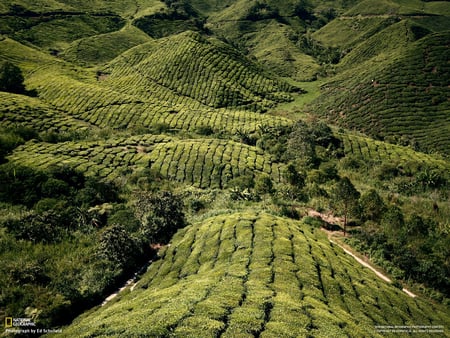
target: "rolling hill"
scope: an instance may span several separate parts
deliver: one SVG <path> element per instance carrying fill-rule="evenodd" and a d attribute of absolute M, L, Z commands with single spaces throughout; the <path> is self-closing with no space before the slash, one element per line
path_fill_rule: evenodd
<path fill-rule="evenodd" d="M 96 176 L 110 181 L 147 169 L 151 169 L 169 180 L 180 182 L 203 188 L 224 188 L 228 186 L 228 182 L 240 176 L 254 176 L 263 173 L 270 175 L 277 182 L 281 181 L 280 164 L 271 156 L 254 147 L 231 141 L 225 141 L 210 139 L 197 139 L 181 140 L 160 135 L 149 135 L 126 138 L 104 140 L 92 142 L 67 142 L 55 144 L 29 142 L 20 148 L 9 158 L 10 162 L 43 169 L 58 164 L 66 164 L 91 176 Z"/>
<path fill-rule="evenodd" d="M 416 148 L 429 152 L 438 151 L 448 156 L 450 147 L 449 128 L 450 108 L 448 98 L 450 94 L 448 85 L 449 71 L 449 51 L 447 47 L 450 36 L 448 32 L 430 34 L 418 40 L 403 50 L 373 58 L 364 63 L 338 75 L 330 82 L 322 86 L 324 92 L 309 109 L 335 122 L 339 125 L 360 130 L 375 138 L 388 139 L 392 137 L 396 140 L 402 139 L 408 144 L 417 143 Z"/>
<path fill-rule="evenodd" d="M 372 272 L 360 266 L 340 248 L 330 243 L 322 232 L 303 223 L 281 218 L 262 212 L 241 212 L 211 217 L 177 232 L 170 246 L 164 249 L 159 260 L 153 263 L 137 284 L 122 295 L 120 299 L 79 318 L 68 328 L 63 330 L 63 336 L 68 337 L 75 335 L 80 337 L 103 336 L 125 336 L 226 337 L 294 337 L 311 335 L 319 337 L 342 336 L 359 337 L 364 336 L 381 337 L 386 335 L 377 331 L 377 326 L 442 325 L 447 327 L 449 319 L 445 309 L 422 300 L 412 298 L 393 286 L 385 283 Z"/>
<path fill-rule="evenodd" d="M 0 91 L 0 163 L 0 216 L 0 261 L 7 260 L 0 275 L 0 321 L 5 317 L 32 318 L 41 327 L 62 328 L 62 337 L 148 336 L 153 337 L 381 337 L 413 334 L 391 330 L 434 328 L 448 337 L 450 268 L 450 160 L 450 2 L 409 0 L 249 0 L 129 0 L 119 1 L 37 0 L 7 0 L 0 2 L 0 82 L 4 63 L 12 64 L 23 74 L 25 89 L 19 93 Z M 320 227 L 341 228 L 343 215 L 352 224 L 346 242 L 380 264 L 395 282 L 387 284 L 330 241 Z M 96 305 L 149 259 L 152 265 L 113 301 L 101 307 Z M 358 197 L 355 205 L 343 207 L 336 187 L 347 177 Z M 167 230 L 160 212 L 169 207 L 184 221 Z M 181 227 L 168 245 L 156 237 L 157 230 L 172 234 Z M 307 216 L 311 209 L 333 221 L 334 225 Z M 412 298 L 402 291 L 401 285 L 409 286 L 419 297 Z M 30 189 L 28 203 L 16 201 Z M 7 200 L 11 191 L 17 191 L 18 198 Z"/>

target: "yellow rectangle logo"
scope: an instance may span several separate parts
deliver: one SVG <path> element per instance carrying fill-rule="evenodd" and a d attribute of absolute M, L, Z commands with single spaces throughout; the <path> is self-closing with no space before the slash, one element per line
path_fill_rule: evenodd
<path fill-rule="evenodd" d="M 13 326 L 13 318 L 11 317 L 5 317 L 5 328 L 9 328 Z"/>

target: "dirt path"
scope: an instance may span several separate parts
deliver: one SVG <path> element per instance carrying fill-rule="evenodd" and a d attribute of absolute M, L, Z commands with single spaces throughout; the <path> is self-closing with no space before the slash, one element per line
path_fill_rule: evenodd
<path fill-rule="evenodd" d="M 139 278 L 142 273 L 152 264 L 153 260 L 150 260 L 144 265 L 136 272 L 134 274 L 131 278 L 124 283 L 124 285 L 104 299 L 104 300 L 101 305 L 102 306 L 106 305 L 109 302 L 122 292 L 124 290 L 131 285 L 130 290 L 132 292 L 139 281 Z"/>
<path fill-rule="evenodd" d="M 355 259 L 358 263 L 374 272 L 379 278 L 388 283 L 392 283 L 392 280 L 384 274 L 378 270 L 372 265 L 367 257 L 361 258 L 354 253 L 351 248 L 340 242 L 332 236 L 337 234 L 341 235 L 344 234 L 340 231 L 329 231 L 322 228 L 321 230 L 327 233 L 329 241 L 335 245 L 336 245 L 343 249 L 345 253 L 346 253 Z M 405 288 L 401 289 L 409 296 L 414 298 L 418 296 Z"/>
<path fill-rule="evenodd" d="M 358 263 L 374 272 L 378 277 L 388 283 L 392 283 L 392 280 L 374 267 L 367 257 L 362 258 L 357 255 L 350 247 L 341 242 L 337 238 L 333 238 L 334 235 L 343 235 L 343 231 L 330 231 L 323 228 L 321 230 L 327 233 L 329 241 L 334 244 L 342 248 L 344 252 L 353 257 Z M 308 215 L 312 217 L 319 217 L 324 221 L 330 224 L 335 224 L 340 225 L 343 223 L 343 219 L 335 216 L 331 214 L 324 214 L 317 211 L 313 209 L 308 209 Z M 401 290 L 413 298 L 418 296 L 405 288 Z"/>

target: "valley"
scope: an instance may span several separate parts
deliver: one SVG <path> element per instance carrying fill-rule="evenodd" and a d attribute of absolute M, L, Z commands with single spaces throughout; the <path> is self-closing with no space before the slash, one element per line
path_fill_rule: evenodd
<path fill-rule="evenodd" d="M 49 336 L 80 337 L 114 336 L 185 337 L 349 337 L 449 336 L 450 323 L 450 5 L 449 1 L 391 0 L 288 0 L 284 1 L 140 0 L 111 1 L 39 0 L 4 0 L 0 5 L 0 316 L 3 336 L 15 336 L 13 318 L 25 318 Z"/>

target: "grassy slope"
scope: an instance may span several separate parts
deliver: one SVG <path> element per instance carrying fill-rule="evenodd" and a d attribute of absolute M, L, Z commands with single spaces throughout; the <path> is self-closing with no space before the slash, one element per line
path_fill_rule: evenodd
<path fill-rule="evenodd" d="M 382 281 L 372 272 L 357 264 L 339 248 L 329 243 L 325 234 L 299 222 L 273 216 L 262 212 L 242 212 L 213 217 L 190 226 L 178 232 L 171 244 L 162 254 L 162 258 L 151 265 L 133 290 L 125 293 L 120 300 L 81 317 L 63 331 L 63 337 L 74 335 L 81 337 L 96 335 L 158 336 L 193 337 L 237 336 L 288 337 L 305 336 L 309 334 L 319 337 L 342 336 L 358 337 L 365 336 L 378 337 L 375 325 L 448 325 L 450 321 L 443 308 L 420 299 L 412 299 L 398 289 Z"/>
<path fill-rule="evenodd" d="M 236 107 L 249 108 L 253 110 L 264 110 L 278 102 L 289 101 L 291 98 L 287 92 L 296 90 L 285 82 L 263 73 L 261 68 L 225 44 L 215 39 L 206 39 L 195 32 L 186 32 L 139 46 L 122 55 L 112 62 L 106 69 L 111 75 L 106 83 L 110 82 L 113 87 L 116 80 L 121 88 L 133 84 L 136 89 L 141 91 L 138 95 L 148 95 L 148 89 L 157 85 L 167 88 L 175 95 L 191 98 L 209 107 Z"/>
<path fill-rule="evenodd" d="M 69 47 L 64 50 L 60 55 L 67 61 L 82 65 L 97 65 L 109 62 L 122 53 L 131 48 L 149 41 L 150 39 L 146 34 L 133 26 L 128 25 L 122 29 L 122 30 L 77 40 L 71 43 Z"/>
<path fill-rule="evenodd" d="M 79 11 L 112 12 L 125 16 L 134 14 L 142 8 L 151 8 L 162 7 L 158 0 L 123 0 L 119 1 L 97 0 L 89 1 L 67 0 L 4 0 L 0 5 L 0 12 L 5 13 L 9 12 L 9 8 L 13 5 L 18 5 L 37 13 L 45 13 L 55 11 L 66 11 L 64 12 Z"/>
<path fill-rule="evenodd" d="M 298 49 L 288 37 L 292 31 L 290 27 L 286 25 L 282 25 L 274 21 L 266 25 L 262 29 L 258 29 L 254 32 L 248 33 L 249 43 L 248 42 L 249 53 L 269 69 L 273 72 L 279 75 L 301 80 L 308 80 L 313 79 L 320 69 L 319 64 L 310 56 L 305 54 Z"/>
<path fill-rule="evenodd" d="M 381 163 L 396 163 L 400 165 L 411 166 L 412 164 L 416 165 L 427 165 L 431 167 L 439 168 L 445 170 L 450 170 L 450 162 L 435 155 L 425 154 L 421 152 L 417 152 L 408 147 L 390 144 L 382 141 L 377 141 L 367 137 L 359 136 L 349 133 L 339 135 L 343 138 L 345 155 L 352 155 L 360 158 L 366 161 L 371 161 Z"/>
<path fill-rule="evenodd" d="M 257 148 L 230 141 L 226 141 L 210 139 L 198 139 L 180 140 L 160 135 L 147 135 L 111 139 L 102 141 L 88 142 L 69 142 L 54 144 L 39 143 L 31 142 L 17 149 L 8 159 L 12 162 L 33 167 L 43 168 L 60 163 L 70 165 L 87 174 L 110 180 L 125 178 L 133 172 L 149 168 L 167 178 L 171 180 L 184 183 L 203 188 L 224 188 L 231 179 L 245 175 L 255 175 L 263 172 L 269 174 L 276 182 L 280 181 L 280 164 L 276 163 L 273 158 Z"/>
<path fill-rule="evenodd" d="M 208 19 L 207 26 L 215 34 L 223 37 L 232 42 L 242 50 L 246 50 L 250 56 L 254 57 L 261 63 L 265 65 L 274 72 L 283 76 L 287 75 L 301 81 L 309 80 L 315 76 L 319 69 L 319 65 L 314 59 L 300 51 L 288 37 L 298 30 L 303 30 L 298 21 L 294 18 L 290 18 L 291 22 L 282 23 L 273 19 L 262 20 L 254 22 L 245 20 L 245 17 L 252 6 L 256 2 L 240 1 L 235 1 L 233 4 L 221 11 L 211 14 Z M 268 4 L 273 8 L 277 8 L 281 16 L 292 16 L 293 1 L 277 2 L 272 1 Z"/>
<path fill-rule="evenodd" d="M 44 132 L 53 131 L 57 132 L 66 131 L 80 131 L 92 128 L 90 124 L 76 119 L 71 116 L 64 113 L 65 112 L 58 111 L 47 105 L 38 99 L 22 95 L 0 92 L 0 125 L 7 127 L 20 125 L 32 128 L 40 132 Z"/>
<path fill-rule="evenodd" d="M 164 254 L 165 258 L 155 263 L 134 291 L 118 302 L 82 318 L 64 332 L 66 336 L 84 334 L 164 334 L 172 330 L 179 336 L 257 334 L 264 336 L 287 336 L 295 334 L 374 336 L 374 324 L 448 324 L 448 311 L 421 300 L 412 300 L 396 289 L 386 285 L 330 244 L 323 236 L 296 222 L 264 214 L 243 213 L 212 218 L 181 231 Z M 39 99 L 1 93 L 0 124 L 22 123 L 43 129 L 68 130 L 93 126 L 118 129 L 151 128 L 157 125 L 189 131 L 206 126 L 229 135 L 239 130 L 254 132 L 261 125 L 291 124 L 289 120 L 246 111 L 214 108 L 224 98 L 226 107 L 259 109 L 289 97 L 284 82 L 260 75 L 260 71 L 249 61 L 219 42 L 187 32 L 155 42 L 129 25 L 122 30 L 93 29 L 79 18 L 72 19 L 72 30 L 81 25 L 80 36 L 71 34 L 70 30 L 60 31 L 56 38 L 48 38 L 48 31 L 68 25 L 64 20 L 35 29 L 43 50 L 57 46 L 66 62 L 8 39 L 0 41 L 0 59 L 13 61 L 24 70 L 28 89 L 38 89 Z M 111 139 L 97 142 L 70 142 L 53 145 L 30 142 L 17 150 L 10 158 L 19 163 L 42 166 L 66 161 L 91 174 L 113 180 L 150 166 L 170 179 L 204 188 L 219 188 L 242 173 L 271 173 L 275 181 L 279 180 L 279 166 L 257 148 L 222 140 L 179 140 L 174 137 L 146 135 Z M 433 37 L 418 41 L 405 56 L 402 48 L 413 40 L 402 38 L 392 61 L 385 63 L 386 57 L 393 50 L 383 44 L 394 34 L 411 32 L 412 23 L 404 21 L 397 23 L 384 15 L 380 17 L 343 18 L 335 20 L 312 36 L 326 45 L 352 49 L 342 64 L 350 70 L 331 84 L 330 99 L 322 95 L 315 107 L 324 112 L 343 95 L 336 88 L 348 90 L 343 107 L 353 100 L 358 104 L 369 95 L 375 102 L 360 109 L 384 107 L 376 101 L 378 93 L 389 92 L 389 106 L 404 98 L 408 107 L 414 107 L 414 99 L 424 87 L 416 81 L 417 69 L 408 65 L 414 59 L 420 70 L 427 66 L 432 78 L 449 78 L 439 64 L 434 74 L 434 59 L 423 67 L 414 52 L 416 47 L 426 49 Z M 243 27 L 237 23 L 251 3 L 244 1 L 218 2 L 213 5 L 197 0 L 193 4 L 204 13 L 211 14 L 207 24 L 215 32 L 248 49 L 250 53 L 280 76 L 287 74 L 304 80 L 317 72 L 318 64 L 295 47 L 286 36 L 293 30 L 299 30 L 298 23 L 282 24 L 272 19 Z M 35 10 L 108 10 L 127 18 L 151 14 L 163 6 L 159 0 L 117 2 L 41 1 L 13 1 Z M 432 146 L 439 142 L 441 149 L 448 149 L 448 103 L 443 101 L 422 112 L 430 113 L 442 108 L 435 130 L 417 127 L 426 125 L 426 115 L 406 121 L 402 116 L 384 120 L 389 128 L 402 120 L 397 129 L 382 129 L 387 136 L 411 132 L 412 137 Z M 426 162 L 441 168 L 448 167 L 448 163 L 407 149 L 348 135 L 344 139 L 346 154 L 383 160 Z M 396 14 L 419 12 L 418 1 L 386 1 L 382 7 Z M 410 19 L 432 31 L 442 31 L 449 25 L 446 20 L 416 17 Z M 376 7 L 375 2 L 365 2 L 345 15 L 370 14 Z M 434 2 L 424 5 L 429 13 L 446 12 L 448 5 Z M 430 99 L 449 92 L 433 83 L 426 97 Z M 362 126 L 376 131 L 378 115 L 369 115 L 374 124 L 365 120 Z M 401 66 L 406 68 L 395 80 L 389 76 Z M 288 14 L 290 1 L 280 5 L 281 14 Z M 355 70 L 359 58 L 368 59 L 368 63 Z M 6 12 L 10 1 L 0 3 L 0 11 Z M 380 87 L 370 86 L 375 73 Z M 303 105 L 305 98 L 284 105 Z M 86 70 L 74 64 L 98 67 Z M 405 87 L 413 79 L 417 88 Z M 432 49 L 433 56 L 446 52 Z M 434 136 L 429 142 L 426 138 L 431 130 Z M 315 96 L 315 85 L 311 85 L 311 96 Z M 105 75 L 96 79 L 97 69 Z M 236 99 L 250 104 L 236 105 Z M 399 87 L 408 89 L 399 95 Z M 216 95 L 220 87 L 225 95 Z"/>
<path fill-rule="evenodd" d="M 372 136 L 391 136 L 402 137 L 417 141 L 421 150 L 429 151 L 437 150 L 448 155 L 450 147 L 449 101 L 447 99 L 450 95 L 447 79 L 449 78 L 448 51 L 449 33 L 442 33 L 427 36 L 410 45 L 407 49 L 392 53 L 387 57 L 381 54 L 378 58 L 374 58 L 358 67 L 353 68 L 341 74 L 331 81 L 323 86 L 323 94 L 311 105 L 311 110 L 334 121 L 340 125 L 361 130 Z"/>
<path fill-rule="evenodd" d="M 391 53 L 406 47 L 413 42 L 425 35 L 429 33 L 429 31 L 422 27 L 415 24 L 409 20 L 403 20 L 393 24 L 377 33 L 373 34 L 362 42 L 356 45 L 341 61 L 338 66 L 339 70 L 347 69 L 352 67 L 356 67 L 362 63 L 374 57 L 384 54 L 387 61 Z"/>
<path fill-rule="evenodd" d="M 28 89 L 36 90 L 41 100 L 68 115 L 100 127 L 121 128 L 148 128 L 156 124 L 164 124 L 171 128 L 194 130 L 200 126 L 208 126 L 215 130 L 223 130 L 231 134 L 238 129 L 252 132 L 256 130 L 258 125 L 289 124 L 288 120 L 253 113 L 249 111 L 214 109 L 208 106 L 247 106 L 253 109 L 261 109 L 278 101 L 289 100 L 289 94 L 283 91 L 293 88 L 285 82 L 261 76 L 257 67 L 237 53 L 231 53 L 231 49 L 216 41 L 207 41 L 189 33 L 184 33 L 158 42 L 150 42 L 125 53 L 102 70 L 108 73 L 104 78 L 97 79 L 95 69 L 87 70 L 67 63 L 7 38 L 1 41 L 0 59 L 11 61 L 19 65 L 24 73 Z M 199 83 L 203 83 L 203 89 L 197 88 Z M 179 49 L 171 49 L 176 44 Z M 183 56 L 181 64 L 179 56 Z"/>

